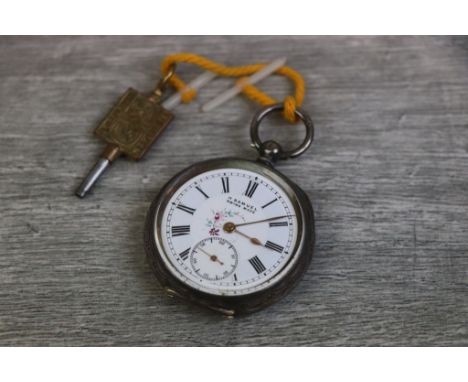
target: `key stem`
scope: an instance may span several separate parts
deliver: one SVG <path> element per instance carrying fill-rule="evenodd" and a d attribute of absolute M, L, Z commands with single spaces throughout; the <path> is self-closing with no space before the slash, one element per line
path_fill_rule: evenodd
<path fill-rule="evenodd" d="M 103 174 L 112 162 L 119 157 L 121 153 L 119 148 L 115 145 L 111 144 L 107 145 L 98 161 L 97 161 L 81 184 L 78 188 L 75 193 L 79 198 L 84 198 L 94 185 L 102 174 Z"/>

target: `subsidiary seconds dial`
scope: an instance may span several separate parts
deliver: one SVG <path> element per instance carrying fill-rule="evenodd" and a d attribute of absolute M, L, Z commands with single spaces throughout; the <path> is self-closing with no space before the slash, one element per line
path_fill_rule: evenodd
<path fill-rule="evenodd" d="M 234 246 L 227 241 L 219 237 L 211 237 L 201 241 L 197 244 L 195 246 L 190 255 L 190 262 L 193 270 L 202 278 L 208 280 L 221 280 L 231 275 L 236 269 L 238 262 L 238 255 Z"/>

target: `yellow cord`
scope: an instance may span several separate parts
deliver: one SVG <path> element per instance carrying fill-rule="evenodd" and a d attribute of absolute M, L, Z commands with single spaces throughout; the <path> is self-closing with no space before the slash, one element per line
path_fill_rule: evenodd
<path fill-rule="evenodd" d="M 279 102 L 254 86 L 242 84 L 246 77 L 253 74 L 264 68 L 268 64 L 257 64 L 233 67 L 224 66 L 208 59 L 202 56 L 190 53 L 179 53 L 165 57 L 161 64 L 161 71 L 163 76 L 167 75 L 172 65 L 177 64 L 182 62 L 196 65 L 206 70 L 211 71 L 220 76 L 231 77 L 239 77 L 238 82 L 242 87 L 242 92 L 248 97 L 254 101 L 266 106 Z M 295 113 L 296 108 L 301 106 L 305 95 L 305 85 L 303 77 L 298 72 L 287 66 L 283 66 L 274 73 L 288 78 L 295 84 L 295 89 L 294 96 L 290 95 L 284 99 L 284 109 L 283 114 L 286 120 L 293 123 L 297 120 Z M 196 95 L 195 89 L 188 89 L 186 83 L 180 79 L 180 77 L 175 74 L 170 78 L 169 82 L 174 88 L 182 93 L 182 102 L 189 103 Z"/>

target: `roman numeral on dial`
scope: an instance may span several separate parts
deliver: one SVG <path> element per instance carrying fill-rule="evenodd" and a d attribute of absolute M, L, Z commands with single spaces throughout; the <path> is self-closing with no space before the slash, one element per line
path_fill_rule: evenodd
<path fill-rule="evenodd" d="M 188 207 L 182 204 L 178 204 L 177 207 L 179 209 L 192 215 L 194 214 L 195 210 L 195 209 Z"/>
<path fill-rule="evenodd" d="M 190 226 L 188 225 L 183 225 L 181 226 L 172 226 L 171 231 L 172 231 L 172 235 L 173 237 L 178 236 L 186 235 L 190 233 Z"/>
<path fill-rule="evenodd" d="M 265 247 L 277 252 L 281 253 L 283 250 L 285 248 L 275 243 L 268 241 L 265 243 Z"/>
<path fill-rule="evenodd" d="M 258 274 L 259 274 L 265 271 L 266 269 L 264 265 L 261 261 L 256 255 L 248 260 L 257 273 Z"/>
<path fill-rule="evenodd" d="M 186 261 L 189 255 L 190 249 L 190 247 L 188 248 L 179 254 L 179 257 L 184 261 Z"/>
<path fill-rule="evenodd" d="M 224 193 L 228 193 L 230 192 L 229 183 L 229 177 L 223 177 L 221 178 L 223 190 Z"/>
<path fill-rule="evenodd" d="M 261 207 L 263 209 L 276 202 L 277 200 L 277 198 L 276 198 L 272 200 Z"/>
<path fill-rule="evenodd" d="M 258 184 L 257 182 L 249 181 L 247 188 L 244 194 L 250 198 L 251 198 L 255 192 L 258 186 Z"/>
<path fill-rule="evenodd" d="M 208 199 L 210 197 L 198 186 L 194 187 L 206 198 Z"/>
<path fill-rule="evenodd" d="M 270 222 L 269 225 L 271 227 L 277 227 L 288 226 L 288 222 L 287 221 L 284 221 L 280 222 Z"/>

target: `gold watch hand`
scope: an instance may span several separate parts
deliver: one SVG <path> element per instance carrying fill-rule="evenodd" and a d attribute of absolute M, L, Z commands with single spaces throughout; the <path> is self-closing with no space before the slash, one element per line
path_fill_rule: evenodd
<path fill-rule="evenodd" d="M 242 232 L 238 230 L 235 224 L 231 222 L 228 222 L 224 224 L 223 229 L 225 232 L 230 233 L 234 232 L 248 239 L 252 244 L 257 245 L 263 246 L 259 239 L 252 237 L 249 236 Z"/>
<path fill-rule="evenodd" d="M 265 222 L 282 219 L 283 218 L 287 218 L 295 216 L 296 215 L 285 215 L 281 216 L 278 216 L 266 219 L 254 221 L 237 224 L 235 224 L 235 227 L 238 227 L 246 225 L 255 224 Z M 233 222 L 232 224 L 234 224 Z"/>
<path fill-rule="evenodd" d="M 216 255 L 212 255 L 207 252 L 201 248 L 199 246 L 198 250 L 199 250 L 209 257 L 210 257 L 210 260 L 214 262 L 218 262 L 220 265 L 224 265 L 224 263 L 220 261 L 218 257 Z"/>

